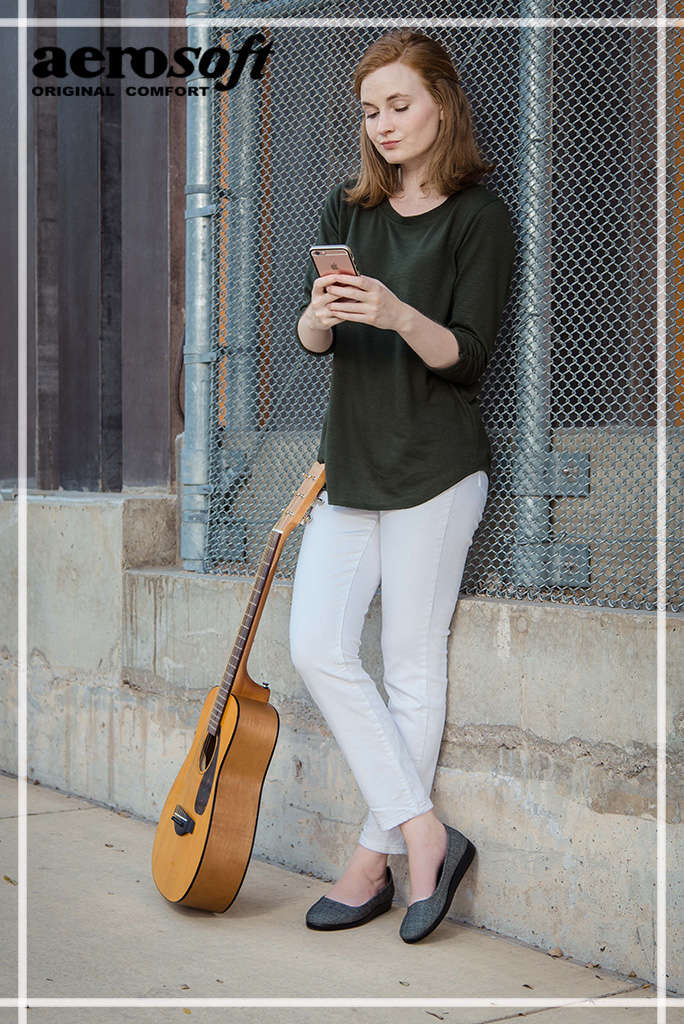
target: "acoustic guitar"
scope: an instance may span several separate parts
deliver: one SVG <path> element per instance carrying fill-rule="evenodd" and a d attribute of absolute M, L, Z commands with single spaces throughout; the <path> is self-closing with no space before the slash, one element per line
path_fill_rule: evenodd
<path fill-rule="evenodd" d="M 204 704 L 192 745 L 165 803 L 155 836 L 152 859 L 153 880 L 164 897 L 171 902 L 214 912 L 225 912 L 235 899 L 246 873 L 253 846 L 264 779 L 273 754 L 279 730 L 279 714 L 269 702 L 269 687 L 255 683 L 247 673 L 248 658 L 282 549 L 295 527 L 303 521 L 326 481 L 324 466 L 316 461 L 270 533 L 238 632 L 220 684 L 209 692 Z"/>

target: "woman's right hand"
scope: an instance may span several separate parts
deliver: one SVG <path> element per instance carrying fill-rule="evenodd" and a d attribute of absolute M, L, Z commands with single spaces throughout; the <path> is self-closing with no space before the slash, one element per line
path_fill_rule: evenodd
<path fill-rule="evenodd" d="M 315 279 L 312 289 L 310 304 L 306 311 L 306 318 L 311 330 L 325 330 L 343 321 L 328 310 L 328 304 L 335 301 L 336 297 L 326 292 L 326 288 L 332 284 L 343 282 L 345 275 L 332 274 Z"/>

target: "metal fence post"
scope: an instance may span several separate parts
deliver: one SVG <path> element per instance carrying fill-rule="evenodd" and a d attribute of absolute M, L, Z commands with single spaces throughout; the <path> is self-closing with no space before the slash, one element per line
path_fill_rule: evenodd
<path fill-rule="evenodd" d="M 210 143 L 212 90 L 210 82 L 197 72 L 187 79 L 188 86 L 204 83 L 207 87 L 187 97 L 186 219 L 186 339 L 184 348 L 185 370 L 185 433 L 181 466 L 182 497 L 181 556 L 185 569 L 202 569 L 205 552 L 210 486 L 209 465 L 211 366 L 214 356 L 211 349 L 212 251 L 212 216 L 215 211 L 211 204 L 212 150 Z M 190 0 L 186 9 L 188 45 L 204 51 L 210 46 L 210 0 Z"/>
<path fill-rule="evenodd" d="M 262 151 L 265 144 L 261 124 L 261 94 L 260 83 L 249 81 L 230 92 L 230 120 L 241 129 L 229 131 L 226 144 L 229 180 L 229 195 L 226 207 L 228 243 L 231 255 L 231 275 L 228 283 L 230 315 L 227 334 L 228 357 L 227 362 L 226 406 L 229 432 L 248 435 L 257 428 L 258 413 L 260 304 L 263 285 L 260 279 L 261 256 L 260 237 L 262 199 L 261 176 Z M 231 30 L 231 53 L 237 53 L 240 45 L 257 31 L 250 27 Z M 231 4 L 235 16 L 249 16 L 249 5 Z M 230 468 L 238 477 L 244 468 L 239 458 L 238 463 Z M 265 16 L 270 13 L 270 5 L 262 4 Z"/>
<path fill-rule="evenodd" d="M 519 84 L 520 134 L 519 167 L 519 250 L 520 278 L 517 350 L 516 453 L 514 473 L 515 517 L 515 540 L 513 556 L 513 579 L 518 586 L 543 585 L 547 581 L 550 533 L 550 502 L 543 483 L 551 447 L 551 430 L 549 410 L 549 365 L 551 297 L 551 196 L 552 30 L 548 28 L 520 27 Z M 520 17 L 548 18 L 552 12 L 552 0 L 521 0 Z"/>

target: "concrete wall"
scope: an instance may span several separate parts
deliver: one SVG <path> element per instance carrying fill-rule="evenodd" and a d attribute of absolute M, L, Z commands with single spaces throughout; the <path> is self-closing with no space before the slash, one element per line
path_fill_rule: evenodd
<path fill-rule="evenodd" d="M 479 853 L 459 891 L 450 915 L 544 947 L 560 946 L 567 955 L 652 979 L 655 971 L 656 797 L 656 625 L 653 613 L 462 598 L 456 612 L 450 641 L 448 718 L 433 797 L 438 814 L 473 838 Z M 155 820 L 193 734 L 202 701 L 223 670 L 250 588 L 250 581 L 186 573 L 175 566 L 175 503 L 169 496 L 63 494 L 29 499 L 29 774 L 40 781 Z M 364 804 L 326 726 L 290 664 L 287 635 L 291 585 L 274 584 L 249 665 L 254 679 L 269 682 L 282 730 L 264 789 L 255 855 L 321 877 L 336 877 L 353 848 L 366 813 Z M 668 799 L 669 985 L 684 990 L 684 924 L 680 894 L 684 889 L 684 687 L 682 683 L 684 615 L 667 619 L 669 678 L 667 717 L 669 744 Z M 15 770 L 16 614 L 16 504 L 3 501 L 0 505 L 0 547 L 6 586 L 0 594 L 3 627 L 1 768 Z M 377 599 L 369 611 L 361 656 L 372 676 L 382 679 Z M 394 858 L 397 881 L 406 893 L 404 858 Z"/>

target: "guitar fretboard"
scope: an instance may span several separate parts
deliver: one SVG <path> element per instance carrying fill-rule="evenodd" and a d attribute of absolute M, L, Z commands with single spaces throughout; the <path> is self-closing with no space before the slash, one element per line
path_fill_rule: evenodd
<path fill-rule="evenodd" d="M 246 609 L 243 615 L 231 653 L 224 672 L 208 723 L 208 733 L 212 735 L 216 734 L 250 635 L 251 630 L 263 596 L 265 586 L 282 533 L 274 528 L 271 533 L 262 557 Z"/>

